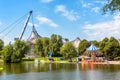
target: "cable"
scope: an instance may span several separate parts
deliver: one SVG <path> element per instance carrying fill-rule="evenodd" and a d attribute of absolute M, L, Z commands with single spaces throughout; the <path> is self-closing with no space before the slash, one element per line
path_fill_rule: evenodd
<path fill-rule="evenodd" d="M 15 26 L 19 23 L 23 21 L 24 20 L 22 20 L 24 16 L 28 15 L 28 13 L 18 19 L 7 27 L 3 30 L 0 32 L 1 33 L 7 30 L 11 27 L 11 28 L 2 38 L 5 38 L 12 30 L 16 28 Z M 31 20 L 33 25 L 34 25 L 33 17 L 33 13 L 32 16 Z M 12 27 L 10 26 L 14 26 Z"/>
<path fill-rule="evenodd" d="M 21 17 L 11 24 L 9 25 L 4 29 L 0 32 L 0 34 L 10 28 L 10 26 L 11 26 L 16 23 L 25 16 L 28 14 L 25 14 L 25 15 Z"/>
<path fill-rule="evenodd" d="M 21 20 L 21 21 L 20 21 L 13 26 L 2 38 L 2 39 L 6 37 L 11 31 L 12 33 L 12 29 L 13 31 L 16 27 L 15 26 L 19 25 L 17 24 L 21 22 L 22 24 L 22 21 L 23 21 L 25 20 Z"/>

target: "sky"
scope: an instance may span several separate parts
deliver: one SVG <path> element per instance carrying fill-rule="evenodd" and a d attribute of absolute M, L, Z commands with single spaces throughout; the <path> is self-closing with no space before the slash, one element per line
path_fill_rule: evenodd
<path fill-rule="evenodd" d="M 32 16 L 30 19 L 29 23 L 23 36 L 23 39 L 26 40 L 30 36 L 32 29 L 32 24 L 34 23 L 36 29 L 40 36 L 45 37 L 49 37 L 53 34 L 61 35 L 63 38 L 67 38 L 71 41 L 79 37 L 81 40 L 86 39 L 90 41 L 92 40 L 96 40 L 99 41 L 106 37 L 108 37 L 108 38 L 112 36 L 118 39 L 120 38 L 119 33 L 120 35 L 120 17 L 118 12 L 114 14 L 106 13 L 108 14 L 102 15 L 102 8 L 105 4 L 108 1 L 106 0 L 0 0 L 0 39 L 4 40 L 5 44 L 6 44 L 13 41 L 15 37 L 20 37 L 22 31 L 26 20 L 30 10 L 34 11 L 33 12 Z"/>

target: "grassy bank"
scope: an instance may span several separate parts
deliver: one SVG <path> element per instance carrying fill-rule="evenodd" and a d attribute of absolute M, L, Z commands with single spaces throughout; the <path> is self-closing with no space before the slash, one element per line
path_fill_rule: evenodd
<path fill-rule="evenodd" d="M 36 59 L 31 58 L 27 59 L 28 58 L 23 58 L 22 61 L 32 61 L 36 60 L 40 61 L 49 62 L 49 57 L 40 57 L 38 58 L 34 58 Z M 55 61 L 52 62 L 69 62 L 68 58 L 66 61 L 64 58 L 60 57 L 53 57 L 51 58 Z M 72 58 L 72 61 L 75 62 L 76 62 L 76 58 Z"/>
<path fill-rule="evenodd" d="M 0 63 L 3 63 L 4 62 L 1 58 L 0 61 Z"/>
<path fill-rule="evenodd" d="M 55 60 L 51 62 L 54 63 L 68 63 L 69 61 L 69 59 L 64 59 L 61 57 L 52 57 L 53 60 Z M 49 59 L 49 57 L 44 57 L 46 58 L 43 57 L 41 58 L 36 58 L 39 60 L 45 62 L 50 62 Z M 76 58 L 72 58 L 72 62 L 76 62 Z"/>
<path fill-rule="evenodd" d="M 22 58 L 22 61 L 33 61 L 36 60 L 32 58 L 26 59 L 28 58 Z"/>

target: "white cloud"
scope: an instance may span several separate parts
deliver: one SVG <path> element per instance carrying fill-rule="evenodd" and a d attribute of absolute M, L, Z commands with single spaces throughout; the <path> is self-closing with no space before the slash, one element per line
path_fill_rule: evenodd
<path fill-rule="evenodd" d="M 83 8 L 89 8 L 94 4 L 86 2 L 83 0 L 79 0 Z"/>
<path fill-rule="evenodd" d="M 33 23 L 29 22 L 28 25 L 28 26 L 32 27 L 33 25 Z M 40 27 L 39 26 L 38 24 L 34 24 L 35 28 L 36 27 Z"/>
<path fill-rule="evenodd" d="M 46 24 L 52 27 L 58 27 L 58 24 L 57 24 L 50 19 L 46 17 L 38 16 L 37 15 L 37 20 L 38 20 L 40 24 Z"/>
<path fill-rule="evenodd" d="M 101 0 L 103 1 L 99 0 L 95 0 L 94 2 L 100 4 L 105 4 L 109 1 L 105 0 Z"/>
<path fill-rule="evenodd" d="M 13 43 L 13 40 L 9 39 L 11 38 L 6 37 L 2 40 L 4 41 L 4 45 L 8 45 L 10 42 Z"/>
<path fill-rule="evenodd" d="M 53 1 L 54 0 L 41 0 L 42 3 L 49 3 Z"/>
<path fill-rule="evenodd" d="M 85 28 L 84 33 L 87 35 L 85 36 L 89 38 L 88 39 L 92 40 L 97 39 L 95 40 L 100 40 L 104 38 L 105 37 L 109 37 L 113 36 L 117 38 L 120 38 L 119 36 L 120 32 L 120 16 L 119 15 L 115 15 L 117 16 L 114 16 L 114 19 L 110 21 L 102 22 L 94 24 L 88 24 L 84 25 L 84 30 Z"/>
<path fill-rule="evenodd" d="M 78 13 L 72 10 L 71 11 L 67 10 L 65 6 L 63 5 L 57 5 L 55 11 L 57 13 L 61 13 L 61 15 L 65 17 L 71 21 L 75 21 L 79 19 Z"/>
<path fill-rule="evenodd" d="M 0 38 L 4 41 L 4 45 L 6 45 L 10 43 L 10 42 L 14 42 L 13 41 L 10 37 L 4 36 L 4 34 L 0 34 Z"/>
<path fill-rule="evenodd" d="M 82 3 L 82 7 L 87 8 L 91 6 L 93 4 L 89 3 Z"/>
<path fill-rule="evenodd" d="M 100 11 L 100 7 L 94 7 L 94 9 L 93 7 L 91 11 L 96 12 L 94 13 L 98 13 Z"/>

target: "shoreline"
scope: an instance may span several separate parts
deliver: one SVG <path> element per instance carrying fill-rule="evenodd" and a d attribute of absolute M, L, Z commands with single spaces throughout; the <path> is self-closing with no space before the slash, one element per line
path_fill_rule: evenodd
<path fill-rule="evenodd" d="M 72 63 L 77 64 L 77 63 L 84 64 L 113 64 L 120 65 L 120 61 L 97 61 L 99 62 L 91 61 L 82 61 L 78 62 L 74 61 L 73 62 L 63 61 L 50 61 L 38 60 L 34 60 L 31 62 L 37 63 L 67 63 L 65 64 L 69 63 L 68 64 Z M 0 60 L 0 64 L 4 63 L 3 60 Z M 31 61 L 21 61 L 24 62 L 29 62 Z"/>
<path fill-rule="evenodd" d="M 120 61 L 110 61 L 98 62 L 90 62 L 86 61 L 74 62 L 61 61 L 47 61 L 41 60 L 39 61 L 34 61 L 34 63 L 69 63 L 67 64 L 71 63 L 75 63 L 78 64 L 76 63 L 87 64 L 120 64 Z"/>
<path fill-rule="evenodd" d="M 106 61 L 104 62 L 79 62 L 77 63 L 86 64 L 113 64 L 120 65 L 120 61 Z"/>

